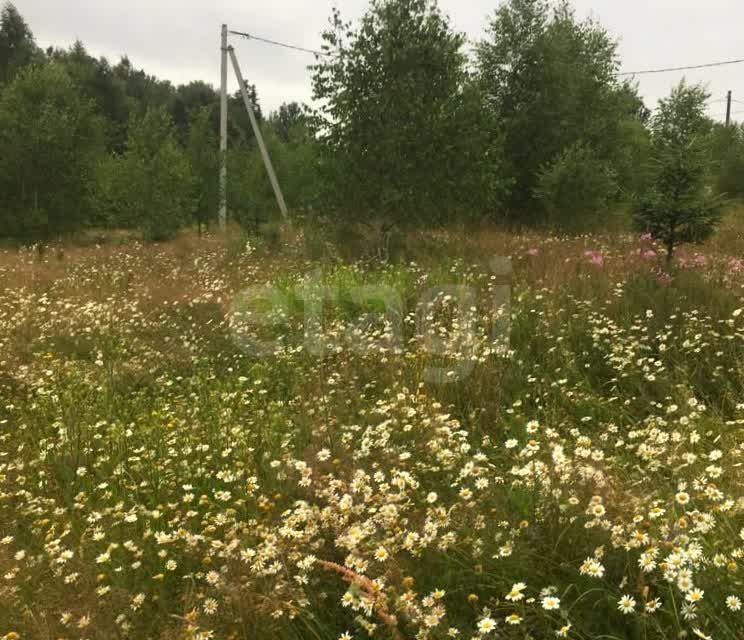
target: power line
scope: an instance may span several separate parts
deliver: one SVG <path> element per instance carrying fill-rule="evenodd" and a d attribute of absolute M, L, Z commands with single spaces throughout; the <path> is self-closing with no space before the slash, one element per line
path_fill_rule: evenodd
<path fill-rule="evenodd" d="M 726 115 L 725 111 L 724 113 L 713 114 L 711 117 L 715 117 L 724 118 Z M 732 111 L 730 115 L 744 114 L 744 110 L 738 110 L 736 111 Z"/>
<path fill-rule="evenodd" d="M 248 33 L 236 31 L 230 31 L 231 34 L 240 36 L 245 38 L 259 41 L 268 44 L 311 54 L 318 56 L 332 57 L 330 53 L 306 48 L 285 43 L 257 36 Z"/>
<path fill-rule="evenodd" d="M 626 76 L 665 73 L 719 67 L 744 63 L 744 58 L 731 60 L 707 63 L 697 65 L 663 68 L 639 70 L 627 72 L 620 72 L 614 75 L 621 76 Z M 230 30 L 231 34 L 258 41 L 268 44 L 319 56 L 332 57 L 331 53 L 303 47 L 258 36 L 245 32 L 236 31 Z"/>
<path fill-rule="evenodd" d="M 651 74 L 657 74 L 719 67 L 744 63 L 744 58 L 731 60 L 707 63 L 697 65 L 663 68 L 639 70 L 627 72 L 620 72 L 614 75 L 620 77 Z M 246 32 L 234 31 L 230 30 L 231 34 L 258 41 L 271 45 L 324 57 L 333 57 L 332 53 L 307 48 L 254 35 Z"/>
<path fill-rule="evenodd" d="M 709 63 L 697 65 L 677 67 L 641 70 L 640 71 L 624 72 L 615 74 L 619 76 L 625 76 L 649 74 L 655 74 L 699 69 L 717 67 L 744 63 L 744 58 L 732 60 Z"/>

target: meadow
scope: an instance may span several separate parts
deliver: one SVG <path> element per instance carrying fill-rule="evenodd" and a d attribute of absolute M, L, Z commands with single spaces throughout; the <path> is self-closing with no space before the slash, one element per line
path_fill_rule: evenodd
<path fill-rule="evenodd" d="M 274 243 L 241 237 L 182 235 L 167 244 L 147 245 L 131 240 L 39 250 L 0 248 L 0 639 L 442 639 L 536 638 L 741 640 L 744 621 L 744 223 L 738 210 L 704 246 L 684 248 L 671 266 L 651 240 L 625 232 L 565 237 L 546 233 L 512 234 L 495 230 L 418 232 L 406 238 L 399 260 L 342 259 L 337 248 L 289 229 Z"/>

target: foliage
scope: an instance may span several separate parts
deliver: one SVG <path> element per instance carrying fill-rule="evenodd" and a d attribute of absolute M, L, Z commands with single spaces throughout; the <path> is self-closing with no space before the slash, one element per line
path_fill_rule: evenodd
<path fill-rule="evenodd" d="M 5 2 L 0 11 L 0 90 L 2 85 L 11 82 L 20 70 L 31 63 L 38 55 L 33 35 L 31 30 L 12 2 Z"/>
<path fill-rule="evenodd" d="M 219 95 L 211 85 L 201 81 L 193 81 L 185 85 L 178 86 L 175 91 L 175 95 L 170 110 L 175 125 L 178 131 L 179 140 L 185 143 L 188 142 L 191 119 L 195 113 L 204 111 L 209 114 L 208 121 L 214 135 L 218 131 Z M 204 124 L 199 120 L 200 125 Z"/>
<path fill-rule="evenodd" d="M 722 216 L 722 201 L 712 191 L 709 181 L 710 153 L 705 138 L 711 125 L 705 116 L 705 105 L 709 97 L 704 88 L 698 85 L 688 86 L 683 80 L 672 92 L 668 99 L 661 99 L 652 123 L 652 184 L 641 196 L 636 204 L 635 220 L 636 226 L 664 244 L 668 260 L 672 259 L 676 248 L 683 243 L 700 242 L 711 236 Z"/>
<path fill-rule="evenodd" d="M 282 141 L 289 142 L 292 130 L 305 124 L 306 116 L 300 104 L 295 101 L 281 104 L 277 112 L 270 114 L 269 121 L 276 133 Z"/>
<path fill-rule="evenodd" d="M 317 207 L 319 197 L 318 150 L 311 131 L 304 119 L 300 118 L 286 132 L 286 139 L 283 133 L 278 133 L 276 139 L 270 135 L 271 144 L 270 149 L 272 160 L 275 166 L 288 206 L 293 210 L 299 212 Z"/>
<path fill-rule="evenodd" d="M 529 221 L 539 209 L 535 207 L 539 181 L 548 167 L 561 165 L 567 153 L 577 160 L 575 149 L 591 149 L 593 157 L 612 172 L 620 161 L 618 153 L 638 138 L 628 135 L 627 122 L 641 119 L 642 104 L 633 87 L 619 82 L 615 75 L 619 68 L 616 44 L 602 27 L 591 20 L 579 21 L 566 1 L 553 7 L 545 0 L 510 0 L 501 4 L 489 25 L 489 37 L 478 46 L 478 63 L 480 80 L 496 119 L 504 129 L 504 152 L 509 163 L 507 171 L 515 180 L 509 204 L 515 221 Z M 554 220 L 559 213 L 570 219 L 576 212 L 570 208 L 560 212 L 554 209 L 549 212 Z M 607 183 L 609 190 L 603 197 L 609 198 L 615 190 Z"/>
<path fill-rule="evenodd" d="M 195 194 L 194 213 L 200 229 L 202 225 L 207 225 L 215 218 L 219 203 L 219 180 L 220 160 L 217 138 L 214 133 L 211 123 L 211 109 L 205 106 L 196 111 L 192 111 L 189 118 L 187 155 L 194 181 L 193 185 Z"/>
<path fill-rule="evenodd" d="M 286 141 L 282 139 L 271 122 L 261 125 L 262 134 L 286 203 L 293 215 L 301 214 L 317 204 L 318 178 L 318 166 L 316 145 L 304 121 L 300 121 L 288 132 Z M 229 154 L 229 173 L 228 190 L 231 213 L 246 230 L 257 232 L 262 225 L 279 222 L 280 215 L 273 190 L 260 152 L 257 145 L 248 149 L 240 150 Z"/>
<path fill-rule="evenodd" d="M 96 114 L 94 103 L 82 95 L 63 66 L 54 62 L 41 66 L 26 67 L 0 94 L 0 234 L 24 239 L 47 238 L 76 230 L 87 223 L 95 186 L 95 165 L 104 150 L 103 123 Z"/>
<path fill-rule="evenodd" d="M 613 155 L 611 166 L 616 175 L 617 193 L 618 199 L 625 203 L 632 202 L 636 196 L 646 188 L 650 180 L 649 169 L 651 154 L 651 137 L 646 123 L 640 118 L 633 118 L 622 121 L 619 126 L 617 147 Z"/>
<path fill-rule="evenodd" d="M 124 83 L 126 97 L 130 107 L 130 114 L 141 116 L 149 109 L 172 108 L 174 101 L 174 89 L 170 82 L 159 80 L 155 77 L 148 74 L 143 70 L 135 67 L 129 58 L 125 55 L 113 68 L 114 76 Z"/>
<path fill-rule="evenodd" d="M 126 82 L 118 76 L 105 58 L 96 59 L 88 54 L 82 42 L 78 41 L 68 50 L 56 49 L 47 52 L 48 59 L 63 65 L 81 93 L 94 101 L 98 112 L 103 118 L 106 128 L 107 147 L 111 150 L 122 151 L 125 142 L 127 123 L 132 105 L 126 94 Z"/>
<path fill-rule="evenodd" d="M 372 0 L 359 24 L 344 23 L 336 10 L 324 38 L 326 54 L 311 67 L 317 108 L 313 111 L 295 102 L 285 102 L 264 120 L 256 85 L 246 85 L 288 204 L 295 217 L 333 222 L 331 232 L 348 239 L 353 227 L 364 245 L 377 230 L 385 238 L 392 228 L 502 222 L 517 225 L 544 223 L 574 231 L 608 223 L 608 215 L 627 212 L 629 202 L 646 202 L 646 209 L 659 206 L 653 187 L 662 165 L 658 131 L 654 131 L 635 85 L 618 81 L 617 45 L 597 22 L 577 19 L 567 0 L 503 0 L 490 21 L 488 38 L 479 44 L 474 60 L 468 58 L 463 34 L 457 33 L 434 0 Z M 40 116 L 36 103 L 25 116 L 18 102 L 1 137 L 8 146 L 3 149 L 2 236 L 33 237 L 95 226 L 146 228 L 148 216 L 167 222 L 165 236 L 195 216 L 200 227 L 214 216 L 217 184 L 214 152 L 219 129 L 219 95 L 212 86 L 200 80 L 179 86 L 150 75 L 125 56 L 115 64 L 89 54 L 81 41 L 67 48 L 37 49 L 29 26 L 11 4 L 5 4 L 0 17 L 0 94 L 10 91 L 12 77 L 49 64 L 68 77 L 77 94 L 72 101 L 61 100 L 45 115 L 47 135 L 67 145 L 79 133 L 80 157 L 65 162 L 64 151 L 36 142 L 28 122 Z M 169 114 L 173 125 L 163 156 L 174 155 L 173 180 L 180 175 L 184 182 L 165 186 L 187 208 L 170 218 L 128 209 L 119 168 L 134 132 L 129 128 L 154 110 Z M 240 92 L 229 96 L 228 202 L 231 215 L 249 230 L 277 222 L 277 209 Z M 700 134 L 705 144 L 680 163 L 704 165 L 705 184 L 726 197 L 744 197 L 744 127 L 714 126 L 708 120 Z M 89 121 L 90 136 L 67 125 L 74 107 L 76 122 Z M 30 192 L 36 166 L 49 173 Z M 100 130 L 108 156 L 101 158 Z M 42 104 L 41 89 L 32 101 Z"/>
<path fill-rule="evenodd" d="M 170 117 L 164 108 L 149 110 L 141 117 L 134 116 L 129 126 L 129 133 L 125 152 L 107 164 L 108 176 L 101 181 L 110 190 L 104 195 L 111 204 L 116 220 L 140 228 L 147 240 L 162 240 L 170 237 L 187 222 L 194 208 L 193 191 L 193 178 L 187 156 L 177 143 L 175 128 Z"/>
<path fill-rule="evenodd" d="M 539 175 L 535 194 L 542 204 L 548 214 L 547 222 L 561 226 L 565 226 L 571 222 L 570 218 L 566 221 L 567 214 L 574 216 L 575 224 L 585 224 L 590 215 L 596 216 L 605 209 L 617 190 L 617 181 L 612 166 L 598 158 L 594 150 L 579 143 L 565 149 L 551 164 L 543 168 Z"/>
<path fill-rule="evenodd" d="M 710 136 L 711 151 L 717 191 L 729 197 L 744 198 L 744 124 L 733 124 L 729 126 L 721 125 L 714 126 Z"/>
<path fill-rule="evenodd" d="M 255 144 L 254 133 L 246 107 L 240 91 L 236 91 L 233 95 L 228 97 L 228 108 L 230 116 L 228 122 L 228 134 L 233 146 L 237 146 L 241 148 L 247 148 Z M 260 125 L 264 119 L 257 91 L 256 86 L 246 82 L 246 87 L 249 99 L 252 102 L 255 118 Z"/>
<path fill-rule="evenodd" d="M 453 32 L 448 20 L 433 3 L 423 0 L 373 0 L 357 28 L 343 22 L 337 10 L 333 13 L 331 27 L 323 36 L 328 57 L 321 58 L 313 68 L 313 95 L 322 105 L 314 114 L 314 126 L 322 148 L 322 165 L 328 204 L 345 216 L 366 219 L 373 215 L 387 217 L 398 223 L 437 222 L 480 195 L 479 209 L 486 209 L 494 204 L 492 196 L 500 191 L 498 181 L 483 195 L 467 189 L 482 171 L 487 150 L 493 153 L 492 160 L 498 161 L 500 154 L 493 149 L 491 128 L 477 128 L 481 118 L 479 103 L 471 101 L 462 34 Z"/>

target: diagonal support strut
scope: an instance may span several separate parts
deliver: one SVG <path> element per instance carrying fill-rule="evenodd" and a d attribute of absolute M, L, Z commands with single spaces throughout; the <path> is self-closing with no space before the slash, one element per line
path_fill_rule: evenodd
<path fill-rule="evenodd" d="M 245 82 L 243 78 L 235 52 L 233 47 L 227 47 L 232 64 L 249 117 L 264 163 L 267 172 L 281 213 L 285 221 L 288 221 L 288 213 L 286 204 L 279 184 L 259 127 L 255 117 L 252 103 L 248 94 Z"/>

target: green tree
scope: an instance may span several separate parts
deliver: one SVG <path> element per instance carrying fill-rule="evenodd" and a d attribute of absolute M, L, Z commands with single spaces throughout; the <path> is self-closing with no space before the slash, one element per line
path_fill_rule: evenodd
<path fill-rule="evenodd" d="M 7 1 L 0 12 L 0 85 L 10 82 L 21 69 L 32 62 L 39 54 L 31 30 L 14 5 Z"/>
<path fill-rule="evenodd" d="M 305 122 L 296 123 L 289 131 L 287 140 L 282 139 L 271 123 L 262 124 L 262 133 L 276 174 L 288 207 L 296 212 L 300 213 L 316 206 L 318 201 L 318 145 Z M 276 222 L 279 214 L 274 194 L 260 152 L 256 146 L 238 151 L 231 167 L 229 186 L 231 193 L 231 208 L 243 227 L 255 231 L 263 224 Z"/>
<path fill-rule="evenodd" d="M 712 164 L 711 154 L 706 140 L 711 124 L 705 114 L 706 102 L 709 97 L 704 88 L 698 85 L 689 86 L 683 81 L 674 89 L 669 97 L 660 101 L 657 111 L 652 120 L 652 183 L 638 200 L 635 211 L 635 223 L 638 229 L 648 232 L 665 246 L 668 260 L 672 259 L 679 244 L 701 242 L 713 233 L 722 216 L 722 200 L 713 193 L 709 181 L 709 175 Z"/>
<path fill-rule="evenodd" d="M 105 118 L 107 145 L 110 150 L 122 151 L 124 145 L 130 107 L 126 94 L 125 82 L 115 74 L 108 61 L 104 58 L 97 59 L 89 55 L 81 41 L 77 41 L 70 49 L 53 49 L 48 51 L 48 57 L 64 66 L 80 91 L 86 96 L 94 100 L 98 111 Z"/>
<path fill-rule="evenodd" d="M 0 234 L 28 238 L 46 239 L 78 229 L 88 221 L 95 185 L 95 166 L 104 151 L 103 122 L 96 114 L 94 102 L 82 96 L 63 66 L 56 63 L 25 68 L 0 95 Z"/>
<path fill-rule="evenodd" d="M 319 190 L 319 150 L 317 142 L 305 118 L 300 118 L 288 129 L 286 139 L 283 139 L 281 134 L 277 134 L 280 140 L 284 142 L 278 153 L 279 159 L 279 177 L 285 190 L 285 196 L 291 208 L 305 211 L 318 206 Z"/>
<path fill-rule="evenodd" d="M 148 110 L 163 108 L 172 111 L 176 98 L 175 87 L 168 81 L 162 81 L 153 76 L 149 75 L 142 69 L 136 69 L 127 56 L 123 56 L 118 64 L 113 67 L 114 76 L 123 82 L 125 94 L 127 98 L 129 107 L 129 115 L 134 114 L 141 116 Z"/>
<path fill-rule="evenodd" d="M 191 168 L 194 184 L 194 213 L 200 233 L 203 225 L 208 225 L 214 218 L 218 208 L 219 192 L 218 186 L 220 162 L 217 139 L 214 133 L 211 121 L 211 108 L 203 107 L 190 113 L 189 121 L 187 153 Z"/>
<path fill-rule="evenodd" d="M 245 105 L 240 91 L 236 91 L 232 96 L 228 96 L 228 107 L 229 111 L 228 128 L 228 132 L 229 138 L 233 147 L 240 147 L 255 144 L 255 137 Z M 246 82 L 246 86 L 249 98 L 254 107 L 254 113 L 257 121 L 260 125 L 264 119 L 257 91 L 256 86 Z"/>
<path fill-rule="evenodd" d="M 134 116 L 129 128 L 126 150 L 122 155 L 104 165 L 101 180 L 104 200 L 108 202 L 112 210 L 111 220 L 118 226 L 133 226 L 141 229 L 146 240 L 159 241 L 171 237 L 190 220 L 194 208 L 193 195 L 193 180 L 188 158 L 177 142 L 174 125 L 166 109 L 162 107 L 148 110 L 143 116 Z"/>
<path fill-rule="evenodd" d="M 479 183 L 488 148 L 494 148 L 493 127 L 480 128 L 481 108 L 466 69 L 466 58 L 463 52 L 464 35 L 454 32 L 435 2 L 424 0 L 373 0 L 357 29 L 342 21 L 338 11 L 333 12 L 331 28 L 323 34 L 327 55 L 313 67 L 313 94 L 322 106 L 313 114 L 313 126 L 320 142 L 327 203 L 341 213 L 363 220 L 375 215 L 403 223 L 441 220 L 474 203 L 470 184 Z M 497 187 L 478 193 L 478 206 L 484 210 L 496 203 L 485 199 L 498 193 Z"/>
<path fill-rule="evenodd" d="M 289 141 L 291 132 L 294 128 L 303 124 L 306 118 L 300 103 L 294 102 L 280 104 L 278 111 L 271 113 L 269 117 L 269 121 L 278 136 L 285 142 Z"/>
<path fill-rule="evenodd" d="M 735 198 L 744 198 L 744 124 L 733 124 L 729 126 L 718 124 L 713 127 L 711 134 L 711 150 L 713 157 L 716 187 L 719 193 Z"/>
<path fill-rule="evenodd" d="M 194 81 L 184 85 L 178 86 L 175 91 L 175 99 L 171 108 L 171 113 L 176 127 L 179 133 L 179 139 L 185 143 L 188 141 L 189 131 L 194 114 L 207 107 L 210 114 L 210 122 L 215 133 L 217 132 L 219 124 L 216 117 L 219 107 L 219 95 L 210 84 L 200 81 Z"/>
<path fill-rule="evenodd" d="M 477 52 L 480 79 L 495 121 L 503 127 L 505 151 L 510 164 L 508 171 L 514 180 L 510 203 L 511 212 L 518 221 L 530 221 L 540 209 L 554 209 L 555 202 L 540 205 L 546 189 L 538 183 L 546 176 L 560 172 L 575 183 L 588 176 L 591 168 L 579 166 L 577 161 L 597 162 L 605 174 L 609 171 L 616 174 L 618 181 L 602 180 L 608 191 L 598 201 L 611 199 L 628 179 L 627 166 L 619 155 L 620 150 L 638 141 L 639 130 L 627 127 L 627 121 L 640 122 L 644 108 L 633 87 L 619 82 L 616 77 L 619 66 L 616 44 L 602 27 L 591 20 L 579 21 L 566 1 L 553 6 L 544 0 L 508 0 L 498 8 L 490 24 L 488 39 L 480 43 Z M 574 211 L 567 209 L 561 213 L 574 216 Z M 594 182 L 592 190 L 601 185 Z"/>

